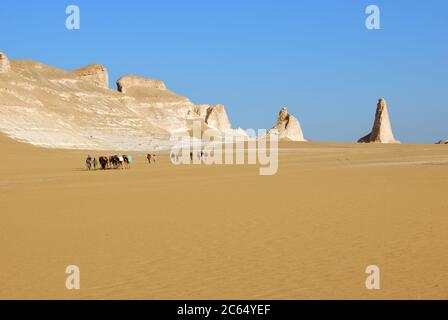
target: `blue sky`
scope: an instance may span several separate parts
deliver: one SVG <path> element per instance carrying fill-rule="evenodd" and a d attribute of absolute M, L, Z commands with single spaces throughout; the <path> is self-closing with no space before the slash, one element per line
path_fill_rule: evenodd
<path fill-rule="evenodd" d="M 112 87 L 119 76 L 131 73 L 164 80 L 169 88 L 188 97 L 195 103 L 224 103 L 235 128 L 271 128 L 281 106 L 285 106 L 300 119 L 307 139 L 328 141 L 353 141 L 370 131 L 378 97 L 384 97 L 388 101 L 395 134 L 400 141 L 411 143 L 431 143 L 448 136 L 448 2 L 444 0 L 370 0 L 268 0 L 228 0 L 224 1 L 202 0 L 146 0 L 109 1 L 103 0 L 43 1 L 1 0 L 0 5 L 0 49 L 12 59 L 32 59 L 65 69 L 74 69 L 90 63 L 102 63 L 109 69 Z M 68 31 L 65 27 L 65 8 L 72 3 L 81 9 L 81 30 Z M 381 9 L 381 30 L 366 30 L 365 25 L 365 8 L 373 3 Z"/>

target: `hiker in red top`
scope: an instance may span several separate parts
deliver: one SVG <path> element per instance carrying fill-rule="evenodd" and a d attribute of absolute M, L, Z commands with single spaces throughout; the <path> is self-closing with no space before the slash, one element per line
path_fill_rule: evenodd
<path fill-rule="evenodd" d="M 152 155 L 151 154 L 147 154 L 147 159 L 149 164 L 151 164 Z"/>

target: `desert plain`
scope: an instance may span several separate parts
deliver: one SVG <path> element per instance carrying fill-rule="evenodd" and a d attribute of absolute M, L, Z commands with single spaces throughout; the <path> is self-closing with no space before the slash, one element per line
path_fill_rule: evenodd
<path fill-rule="evenodd" d="M 447 145 L 399 145 L 298 142 L 280 143 L 278 174 L 271 176 L 259 176 L 258 166 L 248 165 L 238 166 L 172 165 L 168 154 L 158 153 L 156 164 L 148 165 L 144 153 L 132 153 L 134 161 L 130 170 L 85 171 L 84 162 L 86 155 L 98 156 L 108 152 L 45 149 L 14 141 L 1 134 L 0 200 L 0 299 L 448 299 L 448 150 Z M 375 264 L 381 269 L 381 290 L 367 290 L 365 268 Z M 79 265 L 81 290 L 67 290 L 65 286 L 67 265 Z"/>

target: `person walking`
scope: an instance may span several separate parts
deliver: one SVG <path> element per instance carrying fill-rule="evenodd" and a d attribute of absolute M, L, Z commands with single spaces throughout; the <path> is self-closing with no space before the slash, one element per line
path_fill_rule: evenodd
<path fill-rule="evenodd" d="M 95 171 L 97 168 L 98 163 L 96 157 L 94 157 L 93 162 L 93 166 Z"/>
<path fill-rule="evenodd" d="M 86 159 L 86 167 L 89 172 L 91 169 L 92 163 L 92 159 L 90 155 L 88 155 L 88 157 Z"/>

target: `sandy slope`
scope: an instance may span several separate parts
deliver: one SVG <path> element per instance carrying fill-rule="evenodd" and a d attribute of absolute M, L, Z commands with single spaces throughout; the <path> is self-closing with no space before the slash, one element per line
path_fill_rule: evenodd
<path fill-rule="evenodd" d="M 143 154 L 134 154 L 136 163 L 130 171 L 86 172 L 82 170 L 85 152 L 46 150 L 20 144 L 0 136 L 2 159 L 0 171 L 0 298 L 143 298 L 147 299 L 246 298 L 302 299 L 315 298 L 448 298 L 448 202 L 445 195 L 448 185 L 448 149 L 444 146 L 409 145 L 397 146 L 338 144 L 282 144 L 279 174 L 271 177 L 260 177 L 256 167 L 223 166 L 219 167 L 189 166 L 174 167 L 165 156 L 160 157 L 156 166 L 146 166 Z M 370 292 L 365 289 L 365 267 L 372 264 L 380 265 L 382 273 L 382 291 Z M 65 267 L 71 263 L 81 267 L 81 291 L 65 290 Z"/>

